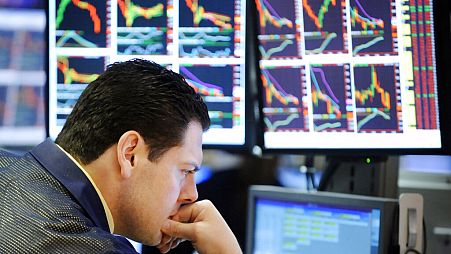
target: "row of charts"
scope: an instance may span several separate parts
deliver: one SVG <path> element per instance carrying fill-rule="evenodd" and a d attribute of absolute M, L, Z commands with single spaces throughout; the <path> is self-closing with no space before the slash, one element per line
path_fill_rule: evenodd
<path fill-rule="evenodd" d="M 301 58 L 308 55 L 323 54 L 350 54 L 354 56 L 379 55 L 396 55 L 398 51 L 397 18 L 395 6 L 395 0 L 371 1 L 359 0 L 310 0 L 288 1 L 266 0 L 255 0 L 259 16 L 259 23 L 260 31 L 259 38 L 260 44 L 259 49 L 263 59 L 282 59 Z"/>
<path fill-rule="evenodd" d="M 240 0 L 213 1 L 209 0 L 128 0 L 103 1 L 58 0 L 50 1 L 49 14 L 54 20 L 49 20 L 50 54 L 49 82 L 50 86 L 50 122 L 51 136 L 56 136 L 85 87 L 102 73 L 107 65 L 119 61 L 124 61 L 135 58 L 141 58 L 153 61 L 183 75 L 188 83 L 202 96 L 208 107 L 212 125 L 210 130 L 204 137 L 205 143 L 218 144 L 244 144 L 245 50 L 245 25 L 246 1 Z M 227 136 L 229 140 L 211 140 Z"/>
<path fill-rule="evenodd" d="M 179 64 L 179 70 L 186 80 L 198 93 L 202 95 L 208 106 L 211 120 L 211 124 L 213 128 L 232 128 L 240 123 L 239 112 L 234 115 L 234 111 L 239 111 L 240 106 L 235 103 L 240 100 L 239 91 L 241 86 L 239 77 L 240 75 L 240 66 L 231 64 L 227 65 L 197 64 Z M 105 57 L 75 57 L 59 56 L 57 60 L 57 104 L 58 112 L 57 117 L 58 125 L 62 126 L 82 92 L 90 82 L 94 81 L 104 69 Z M 166 66 L 168 69 L 172 66 Z"/>
<path fill-rule="evenodd" d="M 215 1 L 181 0 L 176 3 L 172 0 L 117 0 L 117 5 L 112 1 L 94 1 L 60 0 L 56 2 L 55 38 L 56 48 L 108 48 L 112 50 L 111 54 L 124 55 L 177 55 L 181 57 L 240 57 L 243 52 L 241 40 L 241 1 L 229 0 L 224 3 Z M 177 22 L 175 22 L 175 15 L 177 15 Z"/>
<path fill-rule="evenodd" d="M 292 67 L 262 68 L 261 75 L 264 93 L 264 123 L 268 132 L 281 131 L 308 131 L 312 129 L 316 132 L 334 131 L 353 132 L 401 132 L 402 128 L 399 74 L 399 68 L 397 64 L 361 64 L 352 66 L 348 64 L 333 64 L 325 65 L 320 64 L 315 65 Z M 298 85 L 283 85 L 294 83 Z"/>

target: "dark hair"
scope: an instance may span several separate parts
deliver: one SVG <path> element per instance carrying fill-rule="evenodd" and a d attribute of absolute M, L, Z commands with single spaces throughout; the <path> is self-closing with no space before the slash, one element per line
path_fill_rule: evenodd
<path fill-rule="evenodd" d="M 139 59 L 134 59 L 129 61 L 115 63 L 108 66 L 107 70 L 94 81 L 88 85 L 79 98 L 56 140 L 57 143 L 78 160 L 85 164 L 92 162 L 118 141 L 121 135 L 130 130 L 134 130 L 142 135 L 146 143 L 150 144 L 149 160 L 153 161 L 158 159 L 162 154 L 171 148 L 181 144 L 184 135 L 189 123 L 193 121 L 199 122 L 204 131 L 208 129 L 210 124 L 207 107 L 200 96 L 186 82 L 183 76 L 152 62 Z"/>

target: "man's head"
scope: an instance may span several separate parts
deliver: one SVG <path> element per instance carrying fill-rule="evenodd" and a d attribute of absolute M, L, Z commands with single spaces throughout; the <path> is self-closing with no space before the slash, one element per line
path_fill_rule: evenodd
<path fill-rule="evenodd" d="M 154 63 L 142 60 L 132 60 L 126 62 L 113 64 L 85 89 L 67 120 L 56 142 L 84 165 L 105 198 L 114 218 L 115 232 L 145 243 L 153 245 L 158 244 L 162 237 L 160 229 L 165 220 L 175 214 L 181 205 L 193 202 L 198 198 L 193 173 L 202 161 L 202 132 L 208 128 L 210 123 L 205 103 L 185 81 L 183 77 Z"/>
<path fill-rule="evenodd" d="M 87 164 L 98 158 L 105 150 L 117 142 L 122 134 L 129 130 L 135 130 L 145 139 L 146 143 L 151 143 L 149 159 L 155 160 L 170 148 L 181 143 L 184 132 L 191 121 L 197 121 L 205 132 L 210 123 L 206 106 L 199 95 L 188 85 L 182 76 L 164 68 L 157 64 L 144 60 L 135 59 L 125 62 L 115 63 L 109 66 L 105 72 L 89 85 L 81 95 L 72 112 L 67 119 L 63 129 L 55 141 L 83 164 Z"/>

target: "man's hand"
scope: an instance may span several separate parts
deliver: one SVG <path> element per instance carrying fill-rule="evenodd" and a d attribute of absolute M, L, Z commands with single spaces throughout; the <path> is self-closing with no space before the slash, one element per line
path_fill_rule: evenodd
<path fill-rule="evenodd" d="M 242 252 L 238 243 L 234 235 L 224 220 L 210 200 L 204 200 L 181 207 L 177 213 L 172 219 L 167 221 L 161 231 L 168 236 L 175 238 L 180 238 L 190 240 L 197 251 L 201 254 L 217 253 L 218 254 L 238 254 Z"/>
<path fill-rule="evenodd" d="M 163 234 L 160 244 L 159 244 L 156 246 L 159 250 L 162 253 L 166 253 L 172 249 L 178 246 L 184 240 L 182 239 L 170 236 L 164 233 Z"/>

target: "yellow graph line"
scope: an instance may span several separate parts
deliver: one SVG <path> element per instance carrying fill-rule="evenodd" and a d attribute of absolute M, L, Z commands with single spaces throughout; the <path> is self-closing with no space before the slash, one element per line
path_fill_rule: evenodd
<path fill-rule="evenodd" d="M 212 12 L 207 12 L 203 6 L 199 6 L 198 1 L 199 0 L 185 0 L 187 5 L 189 8 L 193 13 L 193 22 L 195 26 L 198 26 L 200 22 L 204 19 L 210 20 L 212 22 L 216 25 L 225 29 L 231 29 L 232 25 L 230 24 L 231 18 L 228 16 Z"/>

